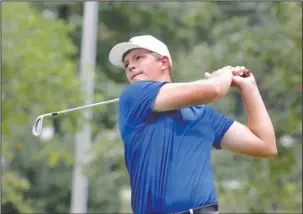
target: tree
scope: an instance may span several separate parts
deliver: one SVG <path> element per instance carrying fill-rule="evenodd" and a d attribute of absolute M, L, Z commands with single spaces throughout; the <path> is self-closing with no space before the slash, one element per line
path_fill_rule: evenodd
<path fill-rule="evenodd" d="M 68 26 L 62 22 L 43 15 L 31 7 L 30 3 L 3 3 L 3 38 L 3 71 L 2 92 L 3 106 L 2 110 L 3 120 L 2 126 L 3 140 L 3 157 L 8 164 L 3 173 L 3 191 L 2 212 L 24 212 L 43 211 L 48 204 L 41 205 L 36 197 L 40 197 L 40 201 L 43 196 L 35 193 L 39 190 L 41 182 L 52 179 L 43 174 L 46 170 L 51 175 L 51 169 L 57 164 L 72 163 L 70 135 L 66 134 L 62 137 L 56 136 L 46 144 L 42 144 L 43 141 L 33 137 L 29 128 L 35 118 L 40 114 L 79 105 L 81 98 L 79 90 L 79 84 L 76 77 L 76 69 L 75 62 L 70 59 L 70 55 L 74 54 L 77 50 L 67 35 L 74 29 L 72 25 Z M 80 115 L 72 114 L 69 118 L 64 120 L 62 130 L 67 133 L 76 129 L 75 120 Z M 44 127 L 53 125 L 48 121 L 44 121 Z M 59 144 L 67 139 L 70 143 Z M 45 193 L 44 197 L 51 196 Z"/>

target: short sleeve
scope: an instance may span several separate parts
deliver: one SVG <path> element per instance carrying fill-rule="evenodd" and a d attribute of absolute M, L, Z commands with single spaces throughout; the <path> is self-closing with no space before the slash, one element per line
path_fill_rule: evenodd
<path fill-rule="evenodd" d="M 152 112 L 153 105 L 160 89 L 163 85 L 168 82 L 150 81 L 138 81 L 131 84 L 124 89 L 119 98 L 119 116 L 121 120 L 132 126 L 136 127 L 142 125 L 148 118 Z"/>
<path fill-rule="evenodd" d="M 226 132 L 230 127 L 233 124 L 234 120 L 230 118 L 225 116 L 214 109 L 212 107 L 208 106 L 208 110 L 210 114 L 210 117 L 211 123 L 215 133 L 215 140 L 213 144 L 213 147 L 217 149 L 221 149 L 221 141 L 223 137 Z"/>

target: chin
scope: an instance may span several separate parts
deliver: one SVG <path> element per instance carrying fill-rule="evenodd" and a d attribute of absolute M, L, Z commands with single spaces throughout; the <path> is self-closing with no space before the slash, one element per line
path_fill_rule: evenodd
<path fill-rule="evenodd" d="M 141 77 L 138 76 L 134 78 L 133 77 L 132 82 L 147 80 L 151 80 L 149 78 L 142 76 L 144 77 L 139 76 Z"/>

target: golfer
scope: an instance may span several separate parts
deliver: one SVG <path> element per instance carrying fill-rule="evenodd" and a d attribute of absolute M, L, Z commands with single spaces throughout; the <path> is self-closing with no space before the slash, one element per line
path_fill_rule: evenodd
<path fill-rule="evenodd" d="M 235 75 L 245 71 L 245 67 L 239 66 L 235 67 L 227 66 L 211 73 L 206 73 L 205 78 L 191 82 L 173 83 L 171 78 L 173 64 L 167 45 L 149 34 L 131 38 L 128 42 L 123 42 L 114 46 L 110 52 L 109 59 L 112 64 L 125 70 L 126 77 L 130 84 L 123 90 L 119 98 L 119 127 L 125 150 L 125 160 L 130 179 L 131 193 L 131 204 L 133 213 L 219 213 L 218 203 L 211 164 L 211 148 L 231 150 L 233 152 L 255 157 L 269 157 L 277 154 L 277 150 L 274 130 L 271 120 L 261 97 L 253 74 L 245 78 Z M 248 124 L 244 125 L 216 111 L 207 104 L 218 100 L 227 94 L 231 86 L 238 88 L 241 92 L 246 109 Z"/>

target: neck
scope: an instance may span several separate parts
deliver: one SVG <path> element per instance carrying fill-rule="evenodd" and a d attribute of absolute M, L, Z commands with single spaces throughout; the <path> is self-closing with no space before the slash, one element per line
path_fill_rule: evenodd
<path fill-rule="evenodd" d="M 157 78 L 156 81 L 159 81 L 164 82 L 165 81 L 172 82 L 171 78 L 169 77 L 159 77 L 161 78 Z"/>
<path fill-rule="evenodd" d="M 165 81 L 172 82 L 171 76 L 170 76 L 168 71 L 163 72 L 163 75 L 158 78 L 157 77 L 157 81 Z"/>

